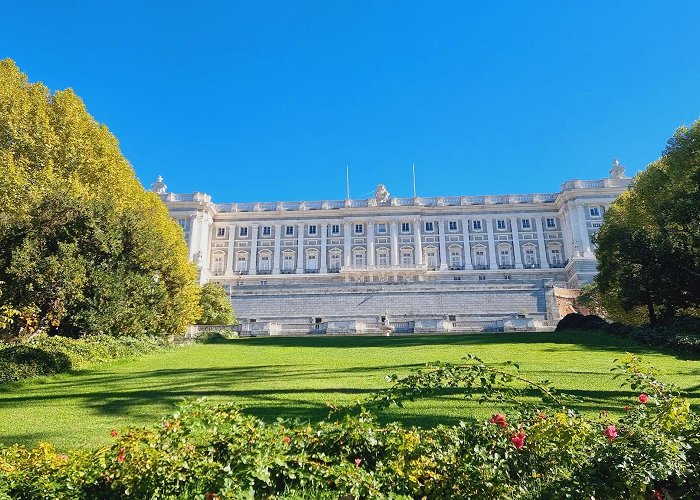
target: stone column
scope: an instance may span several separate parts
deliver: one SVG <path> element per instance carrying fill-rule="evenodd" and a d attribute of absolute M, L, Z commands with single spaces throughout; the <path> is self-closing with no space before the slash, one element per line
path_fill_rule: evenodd
<path fill-rule="evenodd" d="M 413 219 L 414 241 L 414 248 L 415 256 L 414 261 L 417 266 L 422 266 L 423 264 L 421 227 L 422 219 Z"/>
<path fill-rule="evenodd" d="M 203 252 L 204 264 L 203 268 L 210 269 L 211 261 L 211 242 L 213 235 L 213 218 L 209 214 L 205 213 L 203 216 L 203 235 L 204 237 L 200 244 Z"/>
<path fill-rule="evenodd" d="M 296 273 L 299 274 L 304 273 L 304 224 L 297 224 L 297 260 Z"/>
<path fill-rule="evenodd" d="M 439 235 L 438 233 L 439 239 L 440 265 L 439 268 L 440 270 L 444 270 L 448 269 L 447 254 L 446 247 L 445 220 L 438 220 Z"/>
<path fill-rule="evenodd" d="M 249 264 L 249 275 L 257 275 L 257 250 L 258 236 L 258 232 L 259 224 L 252 224 L 251 227 L 252 234 L 251 237 L 251 260 Z"/>
<path fill-rule="evenodd" d="M 344 242 L 343 261 L 345 267 L 350 267 L 352 262 L 351 259 L 351 246 L 352 242 L 351 223 L 345 221 L 344 226 Z"/>
<path fill-rule="evenodd" d="M 538 216 L 535 219 L 538 242 L 538 245 L 540 261 L 540 265 L 542 269 L 548 269 L 549 267 L 548 260 L 546 252 L 546 248 L 543 231 L 542 218 Z"/>
<path fill-rule="evenodd" d="M 370 220 L 367 224 L 367 266 L 375 266 L 375 223 Z"/>
<path fill-rule="evenodd" d="M 196 246 L 196 236 L 199 232 L 198 215 L 197 213 L 189 215 L 190 222 L 189 235 L 189 260 L 194 261 L 195 255 L 197 251 Z"/>
<path fill-rule="evenodd" d="M 399 265 L 398 248 L 398 224 L 396 220 L 392 220 L 391 223 L 391 265 L 395 266 Z"/>
<path fill-rule="evenodd" d="M 463 246 L 464 260 L 465 270 L 471 270 L 473 269 L 471 257 L 471 249 L 469 237 L 469 219 L 461 219 L 462 226 L 463 240 Z"/>
<path fill-rule="evenodd" d="M 580 233 L 581 243 L 581 251 L 584 252 L 584 256 L 588 256 L 591 252 L 591 244 L 587 226 L 585 211 L 583 206 L 579 204 L 576 205 L 578 220 L 578 225 Z"/>
<path fill-rule="evenodd" d="M 235 237 L 236 225 L 234 224 L 228 226 L 229 230 L 229 235 L 227 256 L 225 274 L 227 276 L 232 276 L 234 271 L 233 267 L 235 251 Z"/>
<path fill-rule="evenodd" d="M 281 257 L 280 253 L 281 241 L 281 237 L 282 225 L 277 223 L 274 227 L 275 234 L 274 237 L 274 244 L 273 263 L 272 274 L 280 274 L 280 263 Z"/>
<path fill-rule="evenodd" d="M 489 249 L 489 269 L 498 269 L 498 262 L 497 260 L 495 242 L 493 228 L 493 219 L 485 219 L 486 224 L 487 234 Z"/>
<path fill-rule="evenodd" d="M 564 241 L 564 259 L 572 259 L 575 255 L 576 250 L 574 244 L 575 246 L 575 241 L 573 233 L 571 229 L 571 223 L 569 222 L 570 216 L 568 216 L 569 211 L 567 210 L 559 219 Z"/>
<path fill-rule="evenodd" d="M 516 217 L 511 217 L 510 220 L 513 243 L 515 262 L 515 269 L 523 269 L 522 257 L 520 243 L 519 239 L 518 222 Z"/>
<path fill-rule="evenodd" d="M 327 273 L 327 236 L 328 224 L 324 223 L 321 226 L 321 244 L 320 267 L 320 273 Z"/>

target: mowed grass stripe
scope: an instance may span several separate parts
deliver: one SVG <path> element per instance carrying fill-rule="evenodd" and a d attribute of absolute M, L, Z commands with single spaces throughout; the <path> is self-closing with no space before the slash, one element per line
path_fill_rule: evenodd
<path fill-rule="evenodd" d="M 31 445 L 47 440 L 62 449 L 108 444 L 110 429 L 154 424 L 184 398 L 208 397 L 213 401 L 234 401 L 253 414 L 270 421 L 278 418 L 320 419 L 328 413 L 327 403 L 350 403 L 388 385 L 383 378 L 392 373 L 403 375 L 434 361 L 459 362 L 468 353 L 476 354 L 488 363 L 499 364 L 509 360 L 519 362 L 523 373 L 536 380 L 548 379 L 559 389 L 582 398 L 577 409 L 594 413 L 604 409 L 618 411 L 635 396 L 612 379 L 610 371 L 614 359 L 627 351 L 640 354 L 660 369 L 664 380 L 678 384 L 689 396 L 693 405 L 700 406 L 700 358 L 661 352 L 625 339 L 594 333 L 520 333 L 516 334 L 489 334 L 371 337 L 360 336 L 286 337 L 242 339 L 213 344 L 197 345 L 95 367 L 88 370 L 0 386 L 0 442 Z M 382 420 L 400 420 L 407 424 L 424 425 L 451 423 L 472 416 L 482 417 L 493 412 L 494 407 L 483 407 L 456 394 L 410 403 L 404 409 L 392 409 L 382 413 Z"/>

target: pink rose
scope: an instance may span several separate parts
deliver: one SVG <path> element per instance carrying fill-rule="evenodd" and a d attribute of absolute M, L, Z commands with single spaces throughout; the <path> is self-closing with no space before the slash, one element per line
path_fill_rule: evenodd
<path fill-rule="evenodd" d="M 489 421 L 490 422 L 495 424 L 503 428 L 507 426 L 507 420 L 505 416 L 501 414 L 494 414 Z"/>
<path fill-rule="evenodd" d="M 608 425 L 605 429 L 604 434 L 608 440 L 612 442 L 612 441 L 618 437 L 618 435 L 617 430 L 615 425 Z"/>
<path fill-rule="evenodd" d="M 522 448 L 524 446 L 525 434 L 523 430 L 520 430 L 519 434 L 511 436 L 511 441 L 518 450 Z"/>
<path fill-rule="evenodd" d="M 645 404 L 648 402 L 649 398 L 649 397 L 647 394 L 643 393 L 641 393 L 638 398 L 640 403 Z"/>
<path fill-rule="evenodd" d="M 358 467 L 359 467 L 362 462 L 362 459 L 358 457 L 359 458 L 355 458 L 354 462 L 357 468 Z"/>

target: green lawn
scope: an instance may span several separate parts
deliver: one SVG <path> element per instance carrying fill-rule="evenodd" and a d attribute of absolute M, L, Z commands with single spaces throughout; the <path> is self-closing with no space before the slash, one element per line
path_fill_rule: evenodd
<path fill-rule="evenodd" d="M 507 360 L 519 361 L 524 373 L 535 379 L 549 379 L 560 389 L 581 397 L 580 409 L 592 412 L 621 409 L 634 395 L 611 378 L 610 369 L 615 358 L 626 351 L 641 354 L 661 370 L 663 379 L 677 384 L 686 392 L 696 409 L 700 404 L 700 357 L 662 353 L 620 338 L 588 333 L 521 333 L 378 337 L 365 336 L 261 338 L 235 340 L 222 343 L 191 346 L 67 374 L 0 386 L 0 442 L 33 445 L 39 441 L 50 441 L 62 449 L 108 444 L 110 429 L 133 425 L 150 425 L 174 409 L 174 404 L 183 398 L 206 396 L 216 401 L 233 400 L 254 414 L 269 420 L 279 417 L 320 418 L 327 414 L 326 402 L 348 403 L 386 385 L 384 376 L 392 373 L 405 374 L 427 362 L 439 360 L 457 362 L 467 353 L 473 353 L 490 363 L 501 363 Z M 490 414 L 494 408 L 482 408 L 453 394 L 441 398 L 410 403 L 403 410 L 393 409 L 383 414 L 385 420 L 398 419 L 408 424 L 431 425 L 438 422 L 452 423 L 469 416 Z"/>

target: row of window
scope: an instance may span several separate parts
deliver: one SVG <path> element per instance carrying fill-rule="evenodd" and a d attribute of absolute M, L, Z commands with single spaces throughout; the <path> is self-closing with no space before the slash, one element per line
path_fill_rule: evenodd
<path fill-rule="evenodd" d="M 497 265 L 501 268 L 513 268 L 513 258 L 511 248 L 503 246 L 498 248 L 497 259 Z M 486 269 L 488 265 L 486 250 L 482 247 L 476 247 L 472 249 L 472 265 L 477 269 Z M 534 247 L 526 247 L 523 252 L 523 266 L 527 268 L 540 266 Z M 319 256 L 317 251 L 306 252 L 304 263 L 304 269 L 308 271 L 315 271 L 319 269 L 318 264 Z M 461 249 L 450 249 L 448 257 L 448 265 L 452 268 L 461 268 L 463 264 L 463 255 Z M 437 268 L 439 260 L 437 249 L 429 248 L 424 250 L 424 260 L 428 268 Z M 342 251 L 332 250 L 329 255 L 328 269 L 332 271 L 341 269 Z M 296 270 L 296 256 L 291 252 L 282 255 L 282 272 Z M 563 265 L 562 251 L 557 247 L 549 247 L 548 251 L 549 255 L 549 263 L 554 266 Z M 267 252 L 258 256 L 258 271 L 271 271 L 271 254 Z M 241 253 L 236 256 L 235 271 L 240 272 L 248 271 L 248 253 Z M 414 264 L 413 249 L 403 248 L 399 255 L 401 265 L 409 266 Z M 352 265 L 357 266 L 363 266 L 367 265 L 366 252 L 359 250 L 352 253 Z M 222 273 L 224 269 L 224 255 L 214 255 L 211 269 L 215 273 Z M 379 251 L 376 256 L 376 266 L 388 266 L 390 262 L 389 251 Z"/>
<path fill-rule="evenodd" d="M 357 222 L 354 226 L 354 235 L 365 235 L 365 224 Z M 425 221 L 423 228 L 425 232 L 430 233 L 435 232 L 435 223 L 432 221 Z M 482 220 L 471 220 L 472 230 L 478 232 L 483 230 Z M 506 219 L 496 219 L 496 226 L 497 230 L 507 230 L 508 227 Z M 557 225 L 555 218 L 545 218 L 545 225 L 547 229 L 556 229 Z M 308 236 L 313 236 L 318 235 L 319 225 L 307 225 Z M 522 229 L 527 230 L 533 229 L 531 219 L 521 219 L 521 225 Z M 377 234 L 387 234 L 388 228 L 386 223 L 377 223 Z M 330 234 L 334 236 L 340 235 L 340 224 L 330 224 Z M 410 233 L 411 229 L 410 223 L 402 221 L 400 229 L 402 233 Z M 295 226 L 288 224 L 285 228 L 285 236 L 294 236 L 295 232 Z M 247 237 L 249 233 L 249 227 L 241 226 L 238 232 L 238 237 Z M 448 231 L 453 232 L 458 231 L 458 225 L 457 221 L 448 221 Z M 267 237 L 271 236 L 271 226 L 262 226 L 261 233 L 262 237 Z M 226 228 L 220 226 L 217 230 L 217 237 L 224 237 L 226 234 Z"/>

